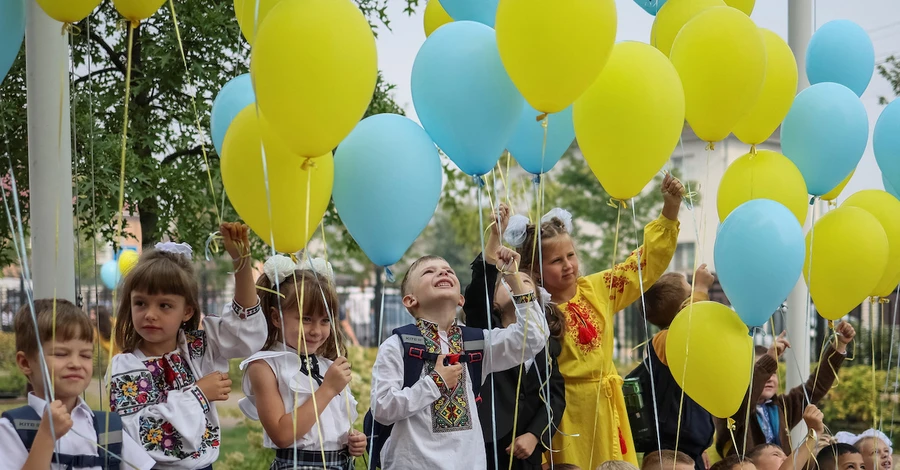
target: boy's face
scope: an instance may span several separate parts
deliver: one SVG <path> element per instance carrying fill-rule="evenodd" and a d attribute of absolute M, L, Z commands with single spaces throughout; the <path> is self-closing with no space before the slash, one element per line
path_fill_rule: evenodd
<path fill-rule="evenodd" d="M 866 470 L 865 464 L 862 455 L 858 453 L 848 453 L 838 457 L 838 463 L 837 470 Z"/>
<path fill-rule="evenodd" d="M 459 306 L 463 305 L 464 299 L 460 292 L 459 280 L 450 265 L 444 259 L 430 259 L 419 264 L 410 276 L 408 292 L 403 299 L 404 305 L 409 309 L 415 309 L 422 306 L 432 305 L 442 302 L 451 302 Z"/>
<path fill-rule="evenodd" d="M 760 456 L 754 459 L 758 470 L 778 470 L 787 458 L 786 454 L 784 452 L 780 447 L 772 445 L 773 446 L 767 446 Z"/>
<path fill-rule="evenodd" d="M 54 389 L 54 395 L 57 400 L 63 400 L 77 398 L 88 388 L 93 372 L 93 343 L 80 339 L 71 339 L 64 341 L 46 341 L 42 345 L 49 372 Z M 20 350 L 17 354 L 17 362 L 22 373 L 28 377 L 37 396 L 44 397 L 46 392 L 42 378 L 42 371 L 40 361 L 36 354 L 32 357 L 28 357 Z"/>

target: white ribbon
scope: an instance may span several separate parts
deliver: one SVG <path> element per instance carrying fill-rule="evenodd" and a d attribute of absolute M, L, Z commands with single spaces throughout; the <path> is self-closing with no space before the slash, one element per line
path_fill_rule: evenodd
<path fill-rule="evenodd" d="M 527 227 L 531 222 L 526 216 L 517 214 L 510 217 L 505 231 L 503 235 L 504 240 L 512 246 L 518 248 L 525 242 Z M 549 222 L 555 217 L 562 221 L 567 232 L 571 233 L 573 230 L 573 218 L 571 213 L 564 209 L 558 208 L 553 208 L 541 218 L 541 224 Z"/>
<path fill-rule="evenodd" d="M 319 258 L 315 258 L 304 261 L 295 262 L 289 257 L 282 255 L 274 255 L 267 260 L 264 265 L 263 270 L 272 285 L 276 285 L 284 281 L 292 276 L 296 270 L 309 270 L 314 272 L 318 275 L 326 277 L 329 281 L 334 282 L 334 273 L 331 264 L 323 259 Z"/>
<path fill-rule="evenodd" d="M 162 251 L 172 253 L 184 256 L 189 260 L 192 260 L 192 256 L 193 252 L 191 246 L 186 243 L 164 242 L 160 242 L 155 245 L 155 250 Z"/>

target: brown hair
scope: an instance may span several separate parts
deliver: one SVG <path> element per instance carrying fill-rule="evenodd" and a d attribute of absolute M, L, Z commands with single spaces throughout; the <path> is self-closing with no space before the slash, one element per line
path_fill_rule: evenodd
<path fill-rule="evenodd" d="M 694 466 L 695 462 L 691 457 L 681 451 L 669 450 L 662 450 L 646 454 L 643 459 L 641 470 L 664 470 L 676 464 L 681 464 Z M 662 462 L 662 467 L 659 466 Z"/>
<path fill-rule="evenodd" d="M 199 329 L 201 311 L 198 300 L 199 289 L 191 262 L 184 255 L 149 248 L 142 254 L 137 265 L 126 275 L 121 288 L 115 330 L 115 342 L 119 352 L 132 352 L 138 347 L 142 339 L 135 329 L 132 318 L 131 303 L 132 292 L 136 291 L 150 295 L 176 295 L 185 298 L 185 307 L 193 310 L 194 314 L 181 328 L 190 331 Z"/>
<path fill-rule="evenodd" d="M 597 470 L 637 470 L 637 467 L 629 462 L 624 461 L 610 460 L 612 461 L 603 462 L 599 467 L 598 465 Z"/>
<path fill-rule="evenodd" d="M 690 295 L 685 293 L 683 282 L 685 278 L 683 274 L 677 273 L 666 273 L 657 280 L 644 294 L 643 307 L 647 321 L 660 328 L 667 328 L 681 309 L 682 304 Z"/>
<path fill-rule="evenodd" d="M 577 465 L 565 463 L 561 463 L 563 464 L 554 464 L 553 467 L 556 470 L 582 470 Z"/>
<path fill-rule="evenodd" d="M 34 357 L 38 352 L 38 336 L 41 344 L 51 341 L 83 340 L 89 343 L 93 343 L 93 329 L 88 315 L 68 300 L 60 299 L 38 299 L 33 302 L 35 315 L 37 319 L 37 335 L 35 331 L 35 325 L 29 305 L 23 305 L 14 316 L 15 342 L 16 350 L 22 352 L 28 357 Z M 55 303 L 55 317 L 54 314 L 54 301 Z"/>
<path fill-rule="evenodd" d="M 752 464 L 753 463 L 751 459 L 735 454 L 733 454 L 714 464 L 710 468 L 710 470 L 732 470 L 736 468 L 741 469 L 744 463 L 748 462 Z"/>
<path fill-rule="evenodd" d="M 535 289 L 535 296 L 539 305 L 544 305 L 544 312 L 551 336 L 560 339 L 565 331 L 566 320 L 563 313 L 556 304 L 551 302 L 550 299 L 546 299 L 546 303 L 544 303 L 543 295 L 540 288 Z M 500 286 L 502 282 L 502 278 L 498 276 L 495 287 Z M 526 271 L 524 274 L 530 276 Z"/>
<path fill-rule="evenodd" d="M 521 258 L 519 269 L 524 272 L 529 273 L 536 283 L 541 283 L 541 267 L 538 262 L 538 253 L 536 230 L 535 224 L 528 224 L 526 227 L 524 242 L 516 249 Z M 546 241 L 555 237 L 568 234 L 565 224 L 561 219 L 554 217 L 550 220 L 541 224 L 540 232 L 540 236 L 542 244 Z"/>
<path fill-rule="evenodd" d="M 96 317 L 96 325 L 99 335 L 105 340 L 110 340 L 112 333 L 112 324 L 109 309 L 104 306 L 96 306 L 94 310 Z"/>
<path fill-rule="evenodd" d="M 401 284 L 401 296 L 405 296 L 409 293 L 408 290 L 408 284 L 411 280 L 411 274 L 417 269 L 419 265 L 425 262 L 437 260 L 445 261 L 445 259 L 439 256 L 433 255 L 427 255 L 421 257 L 412 263 L 409 268 L 405 274 Z"/>
<path fill-rule="evenodd" d="M 259 276 L 256 283 L 260 299 L 261 312 L 266 316 L 268 334 L 263 350 L 268 350 L 278 342 L 285 342 L 283 330 L 275 325 L 274 319 L 286 312 L 300 312 L 299 303 L 302 296 L 304 314 L 327 315 L 333 324 L 332 333 L 335 337 L 327 339 L 315 353 L 334 361 L 339 356 L 346 356 L 346 350 L 342 328 L 337 323 L 338 296 L 333 285 L 327 277 L 317 274 L 310 270 L 296 270 L 293 274 L 276 286 L 269 279 L 265 274 Z"/>
<path fill-rule="evenodd" d="M 748 452 L 746 456 L 747 458 L 755 463 L 758 458 L 762 456 L 763 452 L 770 448 L 776 448 L 780 450 L 784 450 L 779 445 L 772 443 L 766 443 L 758 445 Z"/>

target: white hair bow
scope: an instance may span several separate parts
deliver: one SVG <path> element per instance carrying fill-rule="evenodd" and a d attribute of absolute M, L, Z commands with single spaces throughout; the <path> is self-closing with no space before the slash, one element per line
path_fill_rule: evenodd
<path fill-rule="evenodd" d="M 318 275 L 326 277 L 329 281 L 334 282 L 334 276 L 333 269 L 330 263 L 320 258 L 316 258 L 295 262 L 289 257 L 282 255 L 276 255 L 269 258 L 264 265 L 263 270 L 272 285 L 279 284 L 292 276 L 296 270 L 309 270 L 314 272 Z"/>
<path fill-rule="evenodd" d="M 504 240 L 512 246 L 518 248 L 525 242 L 527 226 L 532 222 L 525 216 L 517 214 L 510 217 L 506 230 L 503 235 Z M 571 233 L 573 230 L 573 218 L 571 213 L 566 210 L 559 208 L 553 208 L 541 218 L 541 224 L 549 222 L 554 218 L 560 219 L 563 223 L 567 232 Z"/>
<path fill-rule="evenodd" d="M 155 250 L 162 251 L 172 253 L 184 256 L 189 260 L 192 260 L 192 256 L 193 252 L 191 246 L 186 243 L 164 242 L 160 242 L 155 245 Z"/>

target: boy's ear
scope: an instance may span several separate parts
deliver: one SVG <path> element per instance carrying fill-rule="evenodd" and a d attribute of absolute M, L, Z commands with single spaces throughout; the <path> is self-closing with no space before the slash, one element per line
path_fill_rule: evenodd
<path fill-rule="evenodd" d="M 32 361 L 26 355 L 23 351 L 18 351 L 16 354 L 16 363 L 19 369 L 30 381 L 33 372 L 33 368 Z"/>
<path fill-rule="evenodd" d="M 460 298 L 458 304 L 459 307 L 463 307 L 465 302 L 465 298 L 464 295 L 460 294 Z"/>
<path fill-rule="evenodd" d="M 416 298 L 411 294 L 407 294 L 407 295 L 403 297 L 402 302 L 404 306 L 408 309 L 412 309 L 418 305 L 418 302 Z"/>

